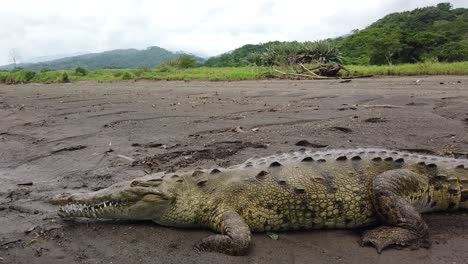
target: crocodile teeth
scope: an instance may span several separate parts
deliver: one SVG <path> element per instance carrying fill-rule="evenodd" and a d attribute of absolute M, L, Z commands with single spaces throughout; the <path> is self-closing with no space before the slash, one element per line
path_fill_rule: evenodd
<path fill-rule="evenodd" d="M 97 218 L 107 214 L 121 211 L 127 203 L 122 201 L 105 201 L 98 204 L 94 204 L 78 203 L 67 204 L 61 207 L 59 211 L 59 215 L 63 217 L 80 217 Z"/>

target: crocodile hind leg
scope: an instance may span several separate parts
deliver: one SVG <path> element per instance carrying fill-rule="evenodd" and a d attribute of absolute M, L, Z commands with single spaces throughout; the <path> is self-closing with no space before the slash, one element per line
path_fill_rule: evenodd
<path fill-rule="evenodd" d="M 227 211 L 220 214 L 215 214 L 215 216 L 210 219 L 211 223 L 210 224 L 214 230 L 222 234 L 212 235 L 201 239 L 195 246 L 195 250 L 218 252 L 231 255 L 243 255 L 247 254 L 250 245 L 251 237 L 251 233 L 249 227 L 237 213 L 232 211 Z"/>
<path fill-rule="evenodd" d="M 373 204 L 380 220 L 386 225 L 368 231 L 363 234 L 362 241 L 362 245 L 371 244 L 376 248 L 379 253 L 385 248 L 392 245 L 401 246 L 409 246 L 413 248 L 425 247 L 429 247 L 430 243 L 428 239 L 428 228 L 420 214 L 407 197 L 423 198 L 424 194 L 428 187 L 428 182 L 426 178 L 406 169 L 397 169 L 385 172 L 375 177 L 372 187 Z"/>

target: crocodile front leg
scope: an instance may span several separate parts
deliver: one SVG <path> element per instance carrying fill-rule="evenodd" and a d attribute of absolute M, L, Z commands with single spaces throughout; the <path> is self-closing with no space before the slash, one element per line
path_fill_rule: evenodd
<path fill-rule="evenodd" d="M 243 255 L 247 254 L 250 245 L 251 237 L 251 233 L 248 226 L 240 216 L 240 215 L 233 211 L 225 211 L 220 214 L 215 214 L 215 216 L 210 219 L 212 228 L 222 234 L 212 235 L 202 239 L 195 245 L 195 249 L 202 251 L 209 251 L 218 252 L 230 255 Z"/>
<path fill-rule="evenodd" d="M 420 197 L 428 189 L 428 181 L 423 177 L 409 170 L 403 169 L 398 169 L 385 172 L 377 176 L 374 180 L 372 188 L 373 201 L 375 209 L 379 217 L 386 225 L 363 233 L 362 245 L 370 244 L 374 245 L 379 253 L 385 248 L 392 245 L 403 246 L 410 246 L 414 248 L 425 247 L 429 247 L 430 243 L 428 239 L 428 229 L 426 224 L 419 213 L 406 197 Z"/>

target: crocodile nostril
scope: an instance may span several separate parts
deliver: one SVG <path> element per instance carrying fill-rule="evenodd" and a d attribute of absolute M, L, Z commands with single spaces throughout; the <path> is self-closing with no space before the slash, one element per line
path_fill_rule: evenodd
<path fill-rule="evenodd" d="M 54 204 L 59 205 L 71 202 L 73 197 L 71 194 L 61 194 L 52 198 L 51 203 Z"/>

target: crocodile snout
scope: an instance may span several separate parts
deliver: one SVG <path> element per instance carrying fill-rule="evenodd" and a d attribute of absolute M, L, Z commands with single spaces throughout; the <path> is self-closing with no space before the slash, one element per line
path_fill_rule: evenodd
<path fill-rule="evenodd" d="M 50 202 L 53 204 L 58 205 L 64 205 L 72 202 L 73 200 L 73 195 L 69 193 L 63 193 L 58 195 L 57 195 L 52 198 Z"/>

